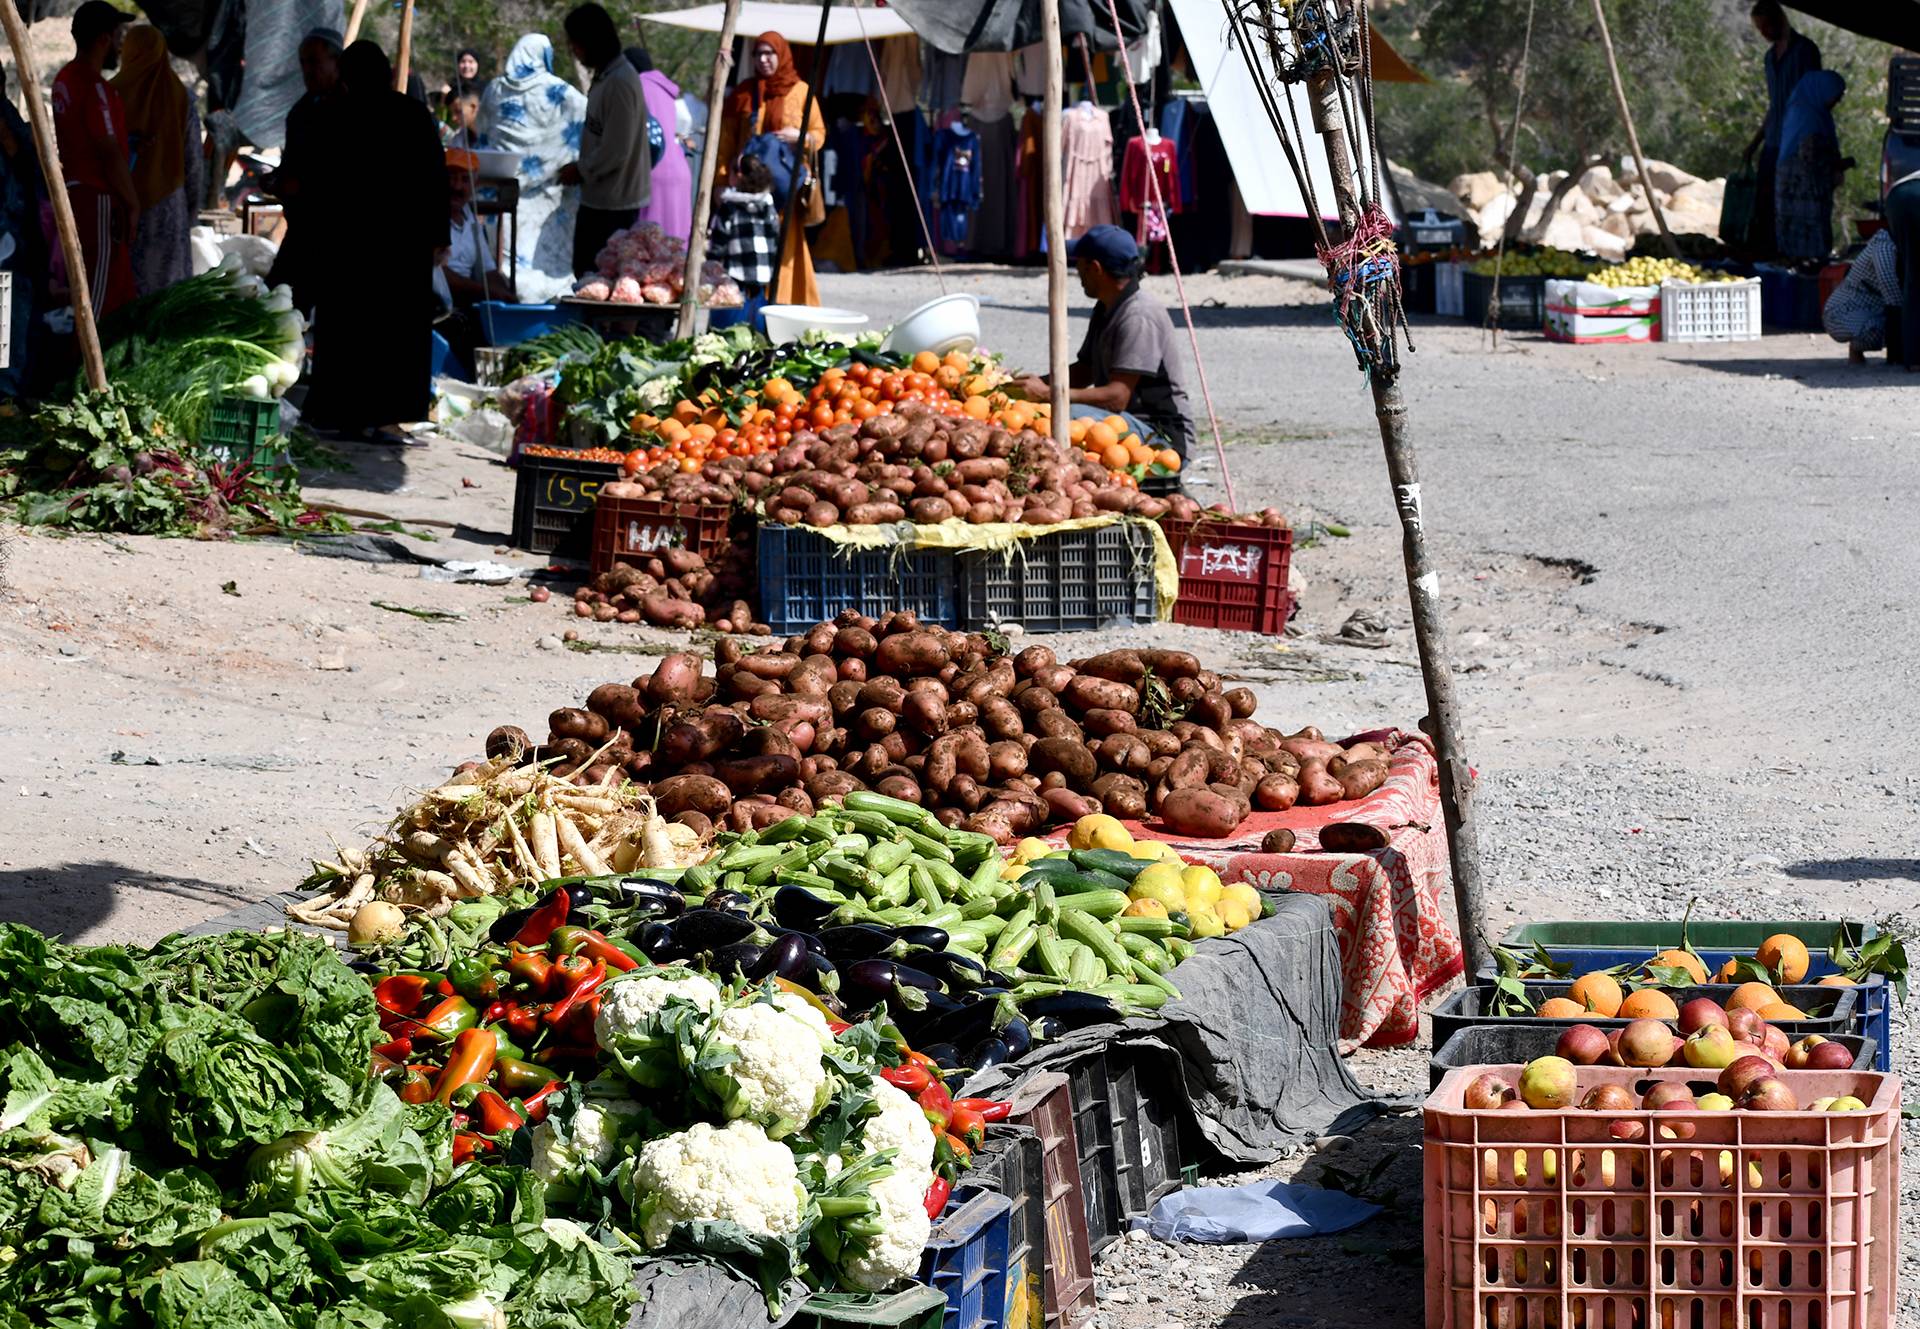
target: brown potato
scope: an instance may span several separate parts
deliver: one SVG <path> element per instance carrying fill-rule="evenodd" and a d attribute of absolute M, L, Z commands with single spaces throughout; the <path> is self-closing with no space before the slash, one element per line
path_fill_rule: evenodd
<path fill-rule="evenodd" d="M 733 794 L 725 783 L 710 775 L 682 774 L 655 783 L 651 791 L 661 815 L 670 818 L 684 811 L 698 811 L 711 818 L 723 815 L 733 802 Z"/>
<path fill-rule="evenodd" d="M 1284 774 L 1270 774 L 1260 779 L 1253 793 L 1253 804 L 1262 810 L 1275 811 L 1284 811 L 1294 806 L 1299 798 L 1300 790 L 1297 781 Z"/>
<path fill-rule="evenodd" d="M 1323 761 L 1309 760 L 1303 764 L 1298 779 L 1300 790 L 1300 803 L 1311 806 L 1318 806 L 1343 801 L 1345 795 L 1340 783 L 1329 774 Z"/>
<path fill-rule="evenodd" d="M 1335 822 L 1322 827 L 1319 837 L 1320 847 L 1324 851 L 1346 853 L 1365 853 L 1386 849 L 1391 844 L 1391 834 L 1383 828 L 1364 823 L 1350 822 Z"/>
<path fill-rule="evenodd" d="M 550 731 L 555 739 L 576 738 L 590 744 L 597 744 L 608 736 L 610 727 L 605 717 L 588 710 L 568 707 L 555 710 L 549 716 Z"/>
<path fill-rule="evenodd" d="M 1388 773 L 1388 763 L 1375 759 L 1347 762 L 1334 778 L 1338 780 L 1346 799 L 1360 799 L 1376 791 L 1386 780 Z"/>
<path fill-rule="evenodd" d="M 1087 788 L 1099 772 L 1095 760 L 1083 742 L 1067 737 L 1047 737 L 1037 742 L 1028 754 L 1029 768 L 1043 775 L 1050 771 L 1059 771 L 1065 775 L 1076 788 Z"/>
<path fill-rule="evenodd" d="M 1231 835 L 1245 817 L 1244 805 L 1206 788 L 1176 788 L 1161 801 L 1157 811 L 1159 818 L 1171 831 L 1196 838 L 1223 839 Z"/>
<path fill-rule="evenodd" d="M 1293 851 L 1296 841 L 1295 833 L 1287 828 L 1275 828 L 1264 835 L 1260 851 L 1267 854 L 1285 854 Z"/>

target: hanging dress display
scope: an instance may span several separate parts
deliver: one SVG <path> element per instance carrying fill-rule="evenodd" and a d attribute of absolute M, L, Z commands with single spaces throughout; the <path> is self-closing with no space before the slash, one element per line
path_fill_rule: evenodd
<path fill-rule="evenodd" d="M 1116 219 L 1113 192 L 1114 151 L 1112 128 L 1107 114 L 1088 102 L 1071 107 L 1063 116 L 1063 159 L 1066 239 L 1071 240 L 1097 225 L 1113 223 Z"/>
<path fill-rule="evenodd" d="M 963 120 L 959 120 L 936 135 L 934 156 L 937 166 L 936 200 L 938 216 L 938 241 L 945 252 L 958 252 L 966 247 L 972 219 L 983 198 L 983 182 L 979 135 Z"/>
<path fill-rule="evenodd" d="M 1168 215 L 1183 210 L 1179 168 L 1174 144 L 1165 138 L 1135 137 L 1127 143 L 1120 184 L 1120 207 L 1123 212 L 1137 216 L 1135 239 L 1144 246 L 1169 240 Z M 1156 204 L 1150 178 L 1157 179 L 1161 204 Z"/>

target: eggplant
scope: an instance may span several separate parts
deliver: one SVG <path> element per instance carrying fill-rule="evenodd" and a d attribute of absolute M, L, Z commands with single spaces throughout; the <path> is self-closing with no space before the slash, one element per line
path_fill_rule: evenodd
<path fill-rule="evenodd" d="M 702 908 L 730 913 L 746 913 L 752 907 L 752 899 L 740 891 L 720 890 L 706 895 Z"/>
<path fill-rule="evenodd" d="M 1021 1004 L 1021 1011 L 1030 1018 L 1048 1017 L 1059 1022 L 1062 1029 L 1073 1029 L 1095 1024 L 1121 1021 L 1122 1015 L 1111 1000 L 1089 993 L 1068 991 L 1035 997 Z"/>
<path fill-rule="evenodd" d="M 858 961 L 865 961 L 888 952 L 895 942 L 895 935 L 892 930 L 865 924 L 855 924 L 828 928 L 819 934 L 827 957 L 839 965 L 845 965 Z"/>
<path fill-rule="evenodd" d="M 758 930 L 754 921 L 742 915 L 703 907 L 687 911 L 670 924 L 674 931 L 676 947 L 683 953 L 689 954 L 716 949 L 746 940 Z"/>
<path fill-rule="evenodd" d="M 1016 1060 L 1026 1054 L 1034 1044 L 1031 1030 L 1025 1019 L 1016 1017 L 999 1031 L 998 1037 L 1005 1042 L 1009 1050 L 1009 1060 Z"/>
<path fill-rule="evenodd" d="M 952 1043 L 938 1043 L 921 1049 L 922 1054 L 932 1060 L 944 1070 L 955 1070 L 961 1068 L 961 1059 L 957 1048 Z"/>
<path fill-rule="evenodd" d="M 712 971 L 726 979 L 741 975 L 752 977 L 751 970 L 758 966 L 765 954 L 773 948 L 749 942 L 725 945 L 709 951 L 709 959 Z"/>
<path fill-rule="evenodd" d="M 974 988 L 987 981 L 987 970 L 982 962 L 962 952 L 914 950 L 904 953 L 902 959 L 933 974 L 951 987 Z"/>
<path fill-rule="evenodd" d="M 890 998 L 898 988 L 910 988 L 930 993 L 944 993 L 944 986 L 940 979 L 921 970 L 883 959 L 864 959 L 847 966 L 843 976 L 856 991 L 870 992 L 875 999 Z"/>
<path fill-rule="evenodd" d="M 570 910 L 583 909 L 596 902 L 596 896 L 586 880 L 569 880 L 557 888 L 565 890 L 569 898 Z"/>
<path fill-rule="evenodd" d="M 524 925 L 529 917 L 541 906 L 536 904 L 522 908 L 508 911 L 498 916 L 489 927 L 487 936 L 490 941 L 503 944 L 511 941 Z"/>
<path fill-rule="evenodd" d="M 937 952 L 943 952 L 947 949 L 949 938 L 946 930 L 935 927 L 911 925 L 894 929 L 897 939 L 910 947 Z"/>
<path fill-rule="evenodd" d="M 823 900 L 801 886 L 787 885 L 777 890 L 772 903 L 773 918 L 781 927 L 812 933 L 829 919 L 838 906 Z"/>
<path fill-rule="evenodd" d="M 744 969 L 745 977 L 756 982 L 772 976 L 797 981 L 811 970 L 806 934 L 790 931 L 762 949 L 754 961 Z"/>
<path fill-rule="evenodd" d="M 389 967 L 375 961 L 355 959 L 348 962 L 349 968 L 358 973 L 374 975 L 385 975 Z"/>
<path fill-rule="evenodd" d="M 791 929 L 774 927 L 767 929 L 775 939 L 792 936 L 801 938 L 806 949 L 814 954 L 826 955 L 824 944 L 818 936 L 803 929 Z"/>
<path fill-rule="evenodd" d="M 983 1040 L 975 1045 L 965 1056 L 964 1063 L 975 1070 L 979 1070 L 1002 1063 L 1011 1059 L 1011 1048 L 1003 1037 L 994 1036 Z"/>
<path fill-rule="evenodd" d="M 679 915 L 685 909 L 685 899 L 681 892 L 669 883 L 643 877 L 621 878 L 616 884 L 618 905 L 628 911 L 630 917 L 671 917 Z"/>
<path fill-rule="evenodd" d="M 1035 1044 L 1055 1041 L 1070 1030 L 1058 1017 L 1048 1016 L 1035 1016 L 1028 1024 L 1030 1037 Z"/>
<path fill-rule="evenodd" d="M 840 975 L 835 965 L 826 955 L 810 950 L 803 952 L 800 975 L 790 980 L 825 998 L 836 994 L 840 991 Z"/>
<path fill-rule="evenodd" d="M 636 940 L 644 955 L 656 963 L 663 963 L 682 957 L 686 952 L 679 946 L 676 927 L 670 922 L 655 920 L 648 922 L 642 927 Z"/>
<path fill-rule="evenodd" d="M 935 1019 L 926 1021 L 916 1035 L 917 1040 L 953 1043 L 958 1046 L 969 1047 L 995 1034 L 994 1022 L 999 1010 L 998 999 L 976 999 L 964 1004 L 956 1004 L 954 1009 Z"/>

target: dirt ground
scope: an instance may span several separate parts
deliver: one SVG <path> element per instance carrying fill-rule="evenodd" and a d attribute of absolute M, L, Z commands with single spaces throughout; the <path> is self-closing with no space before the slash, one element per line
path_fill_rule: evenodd
<path fill-rule="evenodd" d="M 1494 935 L 1528 917 L 1676 917 L 1697 896 L 1703 916 L 1913 918 L 1920 755 L 1898 739 L 1917 702 L 1915 384 L 1876 365 L 1852 370 L 1832 342 L 1802 334 L 1731 346 L 1568 347 L 1420 320 L 1406 380 L 1471 742 Z M 284 543 L 62 538 L 0 525 L 0 749 L 11 753 L 0 798 L 0 914 L 84 940 L 146 940 L 292 886 L 332 843 L 364 841 L 413 790 L 478 752 L 487 730 L 506 721 L 533 728 L 601 682 L 643 672 L 671 634 L 586 623 L 580 650 L 564 647 L 566 576 L 552 605 L 528 603 L 525 586 L 447 585 L 410 566 L 325 559 Z M 1282 279 L 1200 277 L 1187 283 L 1239 502 L 1351 529 L 1297 553 L 1302 609 L 1284 642 L 1166 625 L 1110 635 L 1189 648 L 1256 689 L 1263 718 L 1343 732 L 1416 721 L 1424 710 L 1391 501 L 1364 381 L 1312 288 Z M 1420 1284 L 1417 1115 L 1276 1165 L 1267 1175 L 1339 1176 L 1389 1205 L 1381 1219 L 1340 1237 L 1168 1253 L 1168 1266 L 1121 1245 L 1102 1262 L 1104 1328 L 1411 1324 Z M 310 497 L 398 520 L 419 553 L 539 570 L 545 561 L 506 549 L 514 474 L 481 449 L 442 440 L 424 448 L 353 450 L 349 468 L 310 477 Z M 948 280 L 982 295 L 988 342 L 1018 365 L 1044 365 L 1044 284 L 1032 275 L 959 269 Z M 926 273 L 823 278 L 825 298 L 890 320 L 935 292 Z M 1360 1052 L 1354 1072 L 1384 1094 L 1425 1088 L 1425 1051 Z M 1908 1181 L 1901 1324 L 1920 1325 L 1920 1244 Z M 1383 613 L 1391 630 L 1377 651 L 1329 641 L 1354 610 Z M 1208 498 L 1224 491 L 1206 441 L 1189 487 Z M 1908 1024 L 1896 1012 L 1896 1069 L 1915 1070 Z M 1151 1297 L 1143 1268 L 1178 1276 Z M 383 605 L 456 615 L 425 620 Z"/>

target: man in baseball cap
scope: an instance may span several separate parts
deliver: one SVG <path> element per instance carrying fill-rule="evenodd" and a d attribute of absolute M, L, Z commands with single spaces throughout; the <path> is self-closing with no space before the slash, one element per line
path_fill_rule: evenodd
<path fill-rule="evenodd" d="M 1069 396 L 1074 416 L 1120 414 L 1131 416 L 1157 437 L 1159 445 L 1169 447 L 1185 459 L 1194 431 L 1171 319 L 1164 306 L 1140 287 L 1141 253 L 1132 233 L 1105 223 L 1092 228 L 1068 245 L 1067 254 L 1075 265 L 1083 289 L 1097 304 L 1071 374 Z M 1033 400 L 1047 400 L 1051 388 L 1045 376 L 1027 376 L 1015 382 Z"/>
<path fill-rule="evenodd" d="M 135 18 L 102 0 L 86 0 L 72 16 L 71 27 L 77 54 L 54 78 L 52 101 L 58 153 L 86 265 L 91 303 L 96 316 L 105 316 L 135 296 L 130 250 L 139 220 L 139 199 L 133 183 L 125 111 L 120 96 L 103 75 L 117 66 L 124 27 Z"/>

